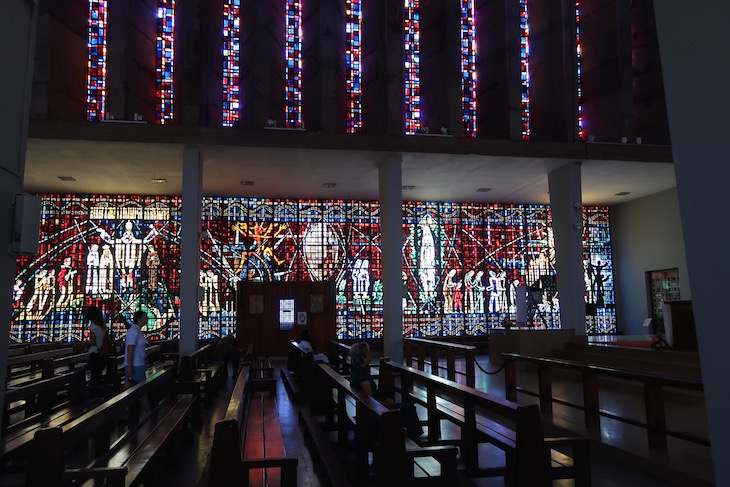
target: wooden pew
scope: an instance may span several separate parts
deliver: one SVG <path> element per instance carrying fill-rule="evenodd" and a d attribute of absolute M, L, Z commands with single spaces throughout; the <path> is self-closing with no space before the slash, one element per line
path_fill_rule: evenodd
<path fill-rule="evenodd" d="M 337 433 L 336 451 L 347 451 L 349 444 L 349 431 L 354 430 L 354 448 L 358 483 L 370 476 L 369 452 L 373 452 L 374 484 L 381 486 L 391 486 L 410 485 L 419 480 L 446 485 L 456 485 L 456 462 L 457 448 L 452 446 L 421 446 L 407 438 L 401 410 L 389 409 L 378 401 L 361 390 L 352 388 L 348 380 L 326 364 L 320 363 L 316 364 L 317 375 L 315 382 L 324 389 L 314 395 L 327 399 L 328 409 L 325 413 L 327 429 L 334 429 Z M 437 472 L 433 467 L 434 462 L 440 464 L 440 476 L 430 477 Z M 318 450 L 326 447 L 318 445 Z"/>
<path fill-rule="evenodd" d="M 131 486 L 140 484 L 148 472 L 151 463 L 165 447 L 169 446 L 173 434 L 181 427 L 192 408 L 195 398 L 188 394 L 178 396 L 174 391 L 174 369 L 170 367 L 155 373 L 144 381 L 138 383 L 75 419 L 59 427 L 40 429 L 32 442 L 33 454 L 29 456 L 29 464 L 26 485 L 31 486 L 61 485 L 71 481 L 82 481 L 90 479 L 106 479 L 106 485 L 113 486 L 122 485 Z M 65 469 L 65 453 L 68 447 L 92 437 L 95 439 L 91 463 L 84 469 Z M 149 405 L 149 412 L 142 416 L 142 404 L 145 400 Z M 124 424 L 126 429 L 119 431 L 119 424 Z"/>
<path fill-rule="evenodd" d="M 351 366 L 350 357 L 350 345 L 334 340 L 330 340 L 329 346 L 328 355 L 331 366 L 342 375 L 349 375 Z"/>
<path fill-rule="evenodd" d="M 34 369 L 39 368 L 43 362 L 45 360 L 72 354 L 74 353 L 74 347 L 65 347 L 63 348 L 56 348 L 35 353 L 32 353 L 9 357 L 7 361 L 7 377 L 12 377 L 12 375 L 20 370 L 27 369 L 27 368 Z"/>
<path fill-rule="evenodd" d="M 204 345 L 188 356 L 181 357 L 178 367 L 177 381 L 187 392 L 196 394 L 199 399 L 204 400 L 206 404 L 210 404 L 218 385 L 222 382 L 223 372 L 223 364 L 211 361 L 211 355 L 214 348 L 214 344 L 210 343 Z"/>
<path fill-rule="evenodd" d="M 274 374 L 274 369 L 268 357 L 255 357 L 251 365 L 249 381 L 251 390 L 254 391 L 265 390 L 274 395 L 276 391 L 277 380 Z"/>
<path fill-rule="evenodd" d="M 3 432 L 11 428 L 23 428 L 40 421 L 51 414 L 56 409 L 64 405 L 82 401 L 86 399 L 85 380 L 85 374 L 82 369 L 77 371 L 33 382 L 23 386 L 8 390 L 5 394 L 5 410 L 3 416 Z M 11 423 L 12 416 L 22 412 L 23 416 L 21 420 Z"/>
<path fill-rule="evenodd" d="M 504 361 L 506 397 L 511 400 L 516 400 L 517 392 L 539 397 L 541 411 L 553 413 L 553 402 L 583 410 L 587 428 L 600 429 L 600 420 L 602 416 L 646 428 L 649 449 L 667 450 L 667 435 L 709 447 L 710 439 L 667 428 L 664 404 L 664 388 L 668 387 L 696 392 L 703 391 L 702 379 L 687 377 L 677 377 L 647 372 L 594 365 L 559 359 L 534 357 L 515 353 L 502 353 Z M 639 383 L 643 385 L 646 416 L 645 422 L 619 415 L 615 413 L 601 410 L 599 400 L 600 378 L 608 378 L 626 380 Z M 553 397 L 551 373 L 554 369 L 574 371 L 581 374 L 583 389 L 583 405 L 574 404 Z M 517 362 L 537 365 L 539 388 L 537 393 L 517 387 Z"/>
<path fill-rule="evenodd" d="M 249 394 L 249 365 L 241 368 L 224 418 L 216 424 L 210 456 L 209 475 L 207 481 L 208 487 L 225 487 L 241 485 L 266 485 L 265 480 L 271 485 L 280 485 L 286 487 L 294 487 L 297 483 L 297 457 L 286 457 L 274 396 L 260 392 Z"/>
<path fill-rule="evenodd" d="M 383 359 L 380 363 L 380 384 L 395 384 L 395 377 L 400 377 L 400 388 L 396 387 L 404 398 L 408 398 L 421 404 L 428 411 L 428 442 L 441 442 L 440 419 L 446 419 L 461 427 L 461 449 L 468 475 L 473 477 L 503 475 L 507 483 L 525 487 L 550 486 L 555 479 L 574 478 L 576 487 L 591 485 L 589 439 L 576 437 L 544 438 L 539 410 L 536 405 L 521 405 L 419 370 Z M 504 451 L 507 459 L 506 465 L 495 468 L 484 468 L 479 466 L 478 443 L 491 443 Z M 572 450 L 572 459 L 561 452 L 566 449 Z"/>
<path fill-rule="evenodd" d="M 475 359 L 476 347 L 440 341 L 416 338 L 404 338 L 406 365 L 413 367 L 423 371 L 426 364 L 430 365 L 432 375 L 439 375 L 439 357 L 443 352 L 446 356 L 446 373 L 449 380 L 456 381 L 456 375 L 463 375 L 467 386 L 474 387 L 475 383 Z M 456 356 L 465 357 L 465 372 L 456 371 Z"/>
<path fill-rule="evenodd" d="M 72 371 L 78 367 L 85 368 L 88 361 L 88 353 L 78 353 L 80 354 L 67 355 L 43 360 L 35 370 L 27 370 L 21 373 L 15 373 L 7 379 L 6 388 L 11 389 L 23 386 L 39 380 L 53 377 L 60 374 Z"/>
<path fill-rule="evenodd" d="M 282 369 L 281 372 L 282 380 L 293 400 L 298 400 L 304 396 L 308 397 L 312 390 L 311 382 L 313 379 L 315 362 L 314 361 L 314 353 L 303 349 L 297 341 L 291 340 L 289 346 L 289 350 L 286 370 Z"/>

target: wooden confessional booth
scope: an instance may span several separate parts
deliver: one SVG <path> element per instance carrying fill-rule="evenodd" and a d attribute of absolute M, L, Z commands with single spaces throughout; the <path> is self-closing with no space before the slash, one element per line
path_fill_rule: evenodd
<path fill-rule="evenodd" d="M 289 343 L 293 339 L 299 342 L 302 330 L 307 329 L 311 332 L 310 340 L 315 352 L 327 353 L 329 342 L 335 338 L 336 312 L 334 286 L 332 282 L 289 282 L 285 281 L 265 282 L 253 282 L 243 281 L 239 283 L 237 310 L 237 334 L 244 348 L 253 343 L 256 356 L 287 356 Z"/>

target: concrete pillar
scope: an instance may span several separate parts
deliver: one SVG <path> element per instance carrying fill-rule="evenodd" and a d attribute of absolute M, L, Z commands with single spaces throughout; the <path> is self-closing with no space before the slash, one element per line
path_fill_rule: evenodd
<path fill-rule="evenodd" d="M 206 126 L 222 126 L 223 78 L 223 37 L 222 33 L 223 23 L 223 0 L 211 0 L 200 5 L 199 16 L 200 41 L 198 46 L 187 46 L 192 50 L 197 50 L 199 73 L 195 73 L 195 68 L 189 64 L 185 68 L 186 77 L 185 90 L 184 123 L 194 124 L 193 119 L 197 116 L 200 124 Z"/>
<path fill-rule="evenodd" d="M 632 87 L 630 4 L 629 0 L 581 0 L 582 71 L 584 130 L 585 138 L 594 135 L 599 142 L 620 142 L 622 136 L 630 137 L 633 132 L 633 85 Z"/>
<path fill-rule="evenodd" d="M 421 68 L 421 117 L 424 127 L 429 127 L 431 133 L 438 133 L 442 126 L 447 128 L 456 137 L 463 137 L 463 112 L 462 107 L 460 34 L 461 24 L 460 4 L 458 0 L 441 1 L 420 3 L 421 13 Z"/>
<path fill-rule="evenodd" d="M 405 126 L 404 121 L 405 114 L 404 87 L 404 3 L 399 0 L 376 0 L 363 3 L 363 97 L 362 101 L 363 111 L 363 133 L 376 134 L 403 135 Z"/>
<path fill-rule="evenodd" d="M 705 2 L 694 4 L 690 12 L 686 3 L 679 0 L 663 0 L 654 3 L 665 88 L 680 211 L 687 261 L 708 416 L 716 485 L 730 485 L 730 464 L 727 460 L 727 453 L 730 449 L 730 418 L 727 413 L 730 391 L 727 386 L 727 372 L 730 368 L 730 355 L 727 350 L 727 322 L 724 311 L 724 303 L 728 265 L 722 257 L 722 245 L 730 240 L 730 229 L 721 216 L 728 205 L 727 182 L 730 178 L 730 147 L 727 143 L 727 114 L 730 110 L 730 97 L 727 90 L 721 89 L 722 81 L 730 78 L 730 58 L 721 54 L 730 50 L 730 43 L 724 29 L 716 28 L 718 20 L 730 17 L 730 2 Z M 719 255 L 709 253 L 711 248 L 719 250 Z"/>
<path fill-rule="evenodd" d="M 258 129 L 265 126 L 268 119 L 275 119 L 280 127 L 285 127 L 285 5 L 283 1 L 275 2 L 268 0 L 243 0 L 241 6 L 241 89 L 240 127 Z"/>
<path fill-rule="evenodd" d="M 561 328 L 574 329 L 577 335 L 581 336 L 585 335 L 585 283 L 584 279 L 582 237 L 583 231 L 581 181 L 581 164 L 576 162 L 555 170 L 548 175 L 552 218 L 552 225 L 555 244 L 557 284 L 559 292 Z"/>
<path fill-rule="evenodd" d="M 157 0 L 128 0 L 128 15 L 126 27 L 124 103 L 125 119 L 132 120 L 135 113 L 142 115 L 144 120 L 151 124 L 156 122 L 156 94 L 157 40 Z"/>
<path fill-rule="evenodd" d="M 546 2 L 529 2 L 530 51 L 530 108 L 531 140 L 564 141 L 574 141 L 577 137 L 577 108 L 575 15 L 575 7 L 573 3 L 560 0 L 550 0 Z"/>
<path fill-rule="evenodd" d="M 346 88 L 345 67 L 345 0 L 323 0 L 319 2 L 303 2 L 303 70 L 302 97 L 304 123 L 307 130 L 344 133 L 346 122 L 345 92 Z"/>
<path fill-rule="evenodd" d="M 117 120 L 131 120 L 134 115 L 125 113 L 125 88 L 126 66 L 127 30 L 129 5 L 127 0 L 121 0 L 107 3 L 108 7 L 107 28 L 107 93 L 106 104 L 107 118 L 111 115 Z"/>
<path fill-rule="evenodd" d="M 176 2 L 175 15 L 175 30 L 174 103 L 175 123 L 190 126 L 197 126 L 201 124 L 200 119 L 201 103 L 203 99 L 202 91 L 204 72 L 202 68 L 205 42 L 201 35 L 201 18 L 204 9 L 215 8 L 215 15 L 219 34 L 222 30 L 222 4 L 221 0 L 213 1 L 188 0 L 184 2 Z M 210 46 L 215 43 L 210 39 L 206 44 L 213 52 L 220 53 L 214 59 L 218 61 L 217 71 L 222 73 L 222 42 L 218 41 L 216 46 Z"/>
<path fill-rule="evenodd" d="M 50 0 L 49 51 L 48 119 L 82 121 L 86 119 L 86 86 L 88 55 L 88 2 L 76 1 Z"/>
<path fill-rule="evenodd" d="M 0 296 L 5 296 L 0 301 L 0 316 L 7 317 L 0 321 L 0 336 L 9 337 L 10 325 L 12 288 L 16 273 L 15 256 L 9 254 L 10 238 L 13 220 L 11 203 L 15 194 L 22 191 L 28 127 L 28 118 L 30 105 L 38 8 L 38 2 L 23 0 L 6 0 L 0 4 L 0 64 L 5 70 L 5 75 L 0 78 L 0 110 L 4 115 L 0 120 L 0 144 L 3 148 L 0 154 L 0 230 L 6 237 L 0 244 Z M 5 411 L 6 373 L 8 350 L 8 340 L 3 339 L 0 348 L 0 411 Z"/>
<path fill-rule="evenodd" d="M 403 241 L 402 212 L 402 156 L 394 155 L 386 158 L 379 166 L 379 193 L 380 211 L 383 295 L 383 333 L 384 355 L 390 357 L 395 363 L 401 363 L 404 357 L 403 342 L 402 299 L 402 261 L 401 250 Z"/>
<path fill-rule="evenodd" d="M 200 148 L 196 146 L 186 146 L 183 151 L 183 174 L 181 231 L 180 294 L 180 356 L 188 355 L 197 349 L 199 316 L 198 301 L 198 294 L 200 262 L 201 212 L 202 190 L 202 162 L 200 158 Z"/>
<path fill-rule="evenodd" d="M 36 40 L 35 61 L 33 71 L 33 84 L 30 114 L 30 119 L 46 119 L 48 115 L 49 68 L 50 56 L 50 0 L 39 0 L 38 5 L 37 31 Z"/>

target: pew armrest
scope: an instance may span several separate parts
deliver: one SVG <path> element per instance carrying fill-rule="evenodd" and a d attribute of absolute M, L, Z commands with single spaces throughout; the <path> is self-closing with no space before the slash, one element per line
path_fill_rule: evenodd
<path fill-rule="evenodd" d="M 121 467 L 117 468 L 113 467 L 92 467 L 94 468 L 78 469 L 66 469 L 63 475 L 63 480 L 67 483 L 86 480 L 103 478 L 108 480 L 106 484 L 111 487 L 125 486 L 125 477 L 127 473 L 127 467 Z"/>

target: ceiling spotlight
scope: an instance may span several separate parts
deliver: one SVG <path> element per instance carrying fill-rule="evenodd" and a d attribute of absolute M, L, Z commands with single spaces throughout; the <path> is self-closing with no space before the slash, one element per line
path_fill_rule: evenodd
<path fill-rule="evenodd" d="M 336 183 L 323 183 L 322 187 L 323 186 L 325 188 L 334 188 L 336 185 Z"/>
<path fill-rule="evenodd" d="M 76 181 L 76 179 L 74 177 L 70 176 L 58 176 L 58 180 L 59 179 L 63 181 Z"/>
<path fill-rule="evenodd" d="M 265 129 L 266 128 L 275 128 L 277 127 L 277 123 L 275 119 L 268 119 L 266 123 Z"/>
<path fill-rule="evenodd" d="M 491 188 L 482 187 L 477 189 L 476 192 L 487 192 L 491 191 Z"/>
<path fill-rule="evenodd" d="M 242 180 L 241 182 L 240 180 L 240 185 L 245 186 L 250 186 L 254 185 L 254 181 L 246 180 Z"/>
<path fill-rule="evenodd" d="M 402 190 L 412 190 L 416 187 L 412 185 L 403 185 L 402 188 Z"/>
<path fill-rule="evenodd" d="M 151 178 L 151 181 L 154 183 L 159 184 L 163 184 L 167 183 L 167 180 L 163 178 Z"/>
<path fill-rule="evenodd" d="M 423 126 L 418 128 L 417 128 L 415 133 L 418 134 L 429 134 L 429 127 Z"/>
<path fill-rule="evenodd" d="M 625 196 L 630 194 L 630 192 L 622 191 L 623 192 L 619 192 L 614 195 L 616 196 Z"/>
<path fill-rule="evenodd" d="M 440 130 L 441 135 L 448 135 L 448 129 L 445 127 L 441 127 Z"/>

